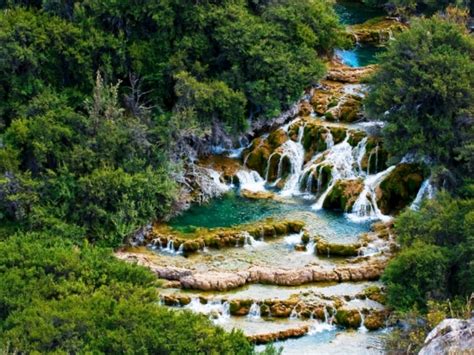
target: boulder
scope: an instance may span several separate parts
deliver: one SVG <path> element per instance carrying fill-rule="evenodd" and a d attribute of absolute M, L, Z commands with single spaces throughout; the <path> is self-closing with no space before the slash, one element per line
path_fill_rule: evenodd
<path fill-rule="evenodd" d="M 316 248 L 318 255 L 329 256 L 357 256 L 359 252 L 360 245 L 359 243 L 351 244 L 343 244 L 329 243 L 319 237 L 316 243 Z"/>
<path fill-rule="evenodd" d="M 459 354 L 472 354 L 474 351 L 474 317 L 468 320 L 456 319 L 446 319 L 444 320 L 430 332 L 425 340 L 423 348 L 420 350 L 419 355 Z"/>
<path fill-rule="evenodd" d="M 361 324 L 362 319 L 360 314 L 358 310 L 350 309 L 338 309 L 336 314 L 335 316 L 335 320 L 336 324 L 349 328 L 358 328 Z"/>
<path fill-rule="evenodd" d="M 324 208 L 327 209 L 346 212 L 351 210 L 355 202 L 362 191 L 364 187 L 364 182 L 360 179 L 354 179 L 352 180 L 338 180 L 325 199 L 323 205 Z"/>
<path fill-rule="evenodd" d="M 377 203 L 383 214 L 393 214 L 398 212 L 404 208 L 413 201 L 425 177 L 424 169 L 419 164 L 412 164 L 402 163 L 392 170 L 390 174 L 381 182 L 376 190 Z"/>

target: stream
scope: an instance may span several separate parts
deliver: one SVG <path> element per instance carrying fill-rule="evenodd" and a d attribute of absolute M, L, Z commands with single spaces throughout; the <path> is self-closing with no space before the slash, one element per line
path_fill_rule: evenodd
<path fill-rule="evenodd" d="M 357 103 L 365 94 L 365 87 L 358 82 L 333 81 L 323 83 L 316 94 L 323 98 L 329 97 L 324 115 L 314 110 L 304 117 L 298 117 L 270 133 L 257 138 L 237 152 L 216 147 L 221 155 L 203 165 L 204 181 L 221 195 L 202 205 L 196 205 L 161 226 L 148 248 L 144 265 L 152 264 L 159 276 L 169 280 L 169 286 L 160 289 L 161 302 L 178 311 L 185 309 L 206 315 L 216 324 L 227 330 L 240 329 L 261 350 L 271 340 L 287 354 L 382 354 L 386 315 L 382 298 L 370 294 L 384 286 L 377 280 L 391 255 L 392 241 L 389 229 L 374 229 L 374 222 L 389 222 L 391 218 L 380 187 L 399 167 L 385 165 L 387 158 L 380 140 L 369 135 L 373 124 L 344 123 L 325 120 L 331 115 L 342 117 L 345 105 Z M 335 9 L 344 25 L 358 24 L 384 13 L 355 2 L 336 2 Z M 381 47 L 357 45 L 352 50 L 337 50 L 335 54 L 349 67 L 361 67 L 375 63 Z M 421 187 L 417 193 L 409 192 L 415 208 L 430 190 L 429 180 L 414 183 Z M 286 221 L 299 221 L 303 227 L 293 231 L 287 231 Z M 263 228 L 261 233 L 250 233 L 257 228 Z M 187 249 L 197 239 L 191 252 Z"/>

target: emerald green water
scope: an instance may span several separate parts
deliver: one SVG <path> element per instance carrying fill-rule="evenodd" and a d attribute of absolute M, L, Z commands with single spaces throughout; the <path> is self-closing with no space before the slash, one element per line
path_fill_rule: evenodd
<path fill-rule="evenodd" d="M 337 1 L 334 6 L 335 11 L 339 17 L 342 24 L 347 25 L 351 25 L 363 23 L 372 18 L 386 15 L 383 9 L 371 7 L 365 5 L 361 2 L 355 1 Z"/>
<path fill-rule="evenodd" d="M 308 228 L 313 232 L 324 236 L 329 239 L 350 242 L 356 240 L 359 234 L 369 229 L 369 224 L 350 222 L 343 214 L 322 210 L 316 211 L 311 209 L 311 205 L 315 202 L 302 199 L 295 200 L 288 203 L 267 199 L 248 199 L 241 197 L 235 192 L 230 192 L 223 197 L 214 199 L 204 205 L 194 205 L 181 215 L 170 220 L 168 224 L 175 230 L 189 234 L 199 228 L 207 228 L 230 227 L 242 224 L 255 222 L 270 217 L 303 220 Z"/>
<path fill-rule="evenodd" d="M 381 47 L 365 45 L 358 45 L 353 48 L 346 50 L 336 50 L 336 56 L 340 58 L 343 63 L 351 67 L 361 67 L 366 66 L 372 64 L 376 64 L 378 61 L 377 55 L 385 50 L 385 48 Z"/>

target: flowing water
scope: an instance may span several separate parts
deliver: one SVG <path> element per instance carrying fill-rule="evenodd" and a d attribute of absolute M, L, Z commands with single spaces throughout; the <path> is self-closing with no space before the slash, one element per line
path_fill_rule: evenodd
<path fill-rule="evenodd" d="M 236 174 L 235 185 L 225 183 L 219 173 L 205 168 L 210 196 L 221 195 L 205 204 L 193 206 L 183 214 L 170 220 L 168 224 L 172 230 L 182 233 L 199 233 L 200 229 L 208 229 L 239 226 L 271 218 L 275 220 L 302 220 L 306 230 L 312 236 L 321 236 L 329 242 L 340 243 L 354 243 L 369 229 L 372 222 L 391 218 L 382 214 L 377 204 L 377 188 L 395 167 L 374 173 L 368 169 L 371 161 L 377 166 L 378 148 L 368 147 L 368 136 L 351 146 L 349 133 L 342 141 L 331 134 L 331 127 L 353 130 L 368 130 L 379 123 L 342 125 L 337 123 L 324 122 L 326 132 L 324 136 L 325 150 L 308 157 L 303 146 L 304 131 L 308 121 L 293 120 L 280 128 L 290 136 L 290 128 L 295 124 L 299 124 L 292 137 L 275 150 L 268 159 L 266 171 L 262 175 L 247 168 L 248 154 L 244 154 L 244 143 L 238 150 L 228 151 L 215 148 L 215 153 L 220 153 L 240 160 L 242 167 Z M 185 295 L 191 297 L 191 302 L 182 308 L 207 315 L 212 321 L 227 330 L 240 329 L 247 335 L 260 335 L 307 326 L 310 332 L 299 338 L 275 342 L 276 348 L 281 347 L 284 354 L 383 354 L 382 337 L 385 331 L 368 331 L 363 324 L 356 330 L 343 329 L 333 324 L 334 311 L 324 308 L 325 321 L 314 319 L 301 320 L 295 306 L 289 318 L 262 316 L 259 302 L 270 299 L 288 300 L 293 297 L 300 299 L 315 297 L 340 297 L 348 307 L 359 311 L 362 320 L 367 309 L 383 309 L 379 303 L 366 299 L 355 298 L 368 287 L 381 286 L 380 282 L 321 283 L 290 287 L 270 285 L 252 284 L 226 292 L 173 289 L 160 290 L 162 296 Z M 301 233 L 273 238 L 255 237 L 243 232 L 244 244 L 234 248 L 215 249 L 207 248 L 188 256 L 171 243 L 155 246 L 157 263 L 163 266 L 174 266 L 198 272 L 222 271 L 231 272 L 244 271 L 256 265 L 276 269 L 290 269 L 314 265 L 335 266 L 348 261 L 343 258 L 332 258 L 317 255 L 313 239 L 303 247 Z M 362 191 L 355 199 L 352 209 L 342 213 L 327 211 L 323 207 L 326 198 L 340 180 L 359 180 L 363 182 Z M 343 24 L 349 25 L 362 23 L 374 17 L 384 15 L 381 10 L 367 7 L 358 2 L 338 1 L 334 7 Z M 376 63 L 378 54 L 384 48 L 356 45 L 352 50 L 336 50 L 336 54 L 347 66 L 358 67 Z M 428 178 L 423 184 L 410 208 L 418 209 L 424 198 L 431 198 L 435 192 Z M 230 316 L 231 300 L 249 300 L 253 302 L 246 316 Z M 359 254 L 365 256 L 372 255 L 384 250 L 388 245 L 382 240 L 376 240 L 361 248 Z M 344 94 L 364 96 L 366 87 L 359 84 L 344 84 Z M 270 160 L 277 153 L 279 154 L 276 181 L 268 181 Z M 242 190 L 252 193 L 272 195 L 267 199 L 249 199 L 240 196 Z M 200 297 L 209 300 L 206 304 L 201 303 Z M 323 182 L 323 169 L 328 176 Z M 269 137 L 264 135 L 260 145 Z M 265 346 L 257 346 L 257 350 L 263 350 Z"/>

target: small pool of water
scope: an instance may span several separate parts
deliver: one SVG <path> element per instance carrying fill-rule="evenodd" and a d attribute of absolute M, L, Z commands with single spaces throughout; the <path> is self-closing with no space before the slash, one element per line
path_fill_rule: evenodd
<path fill-rule="evenodd" d="M 351 25 L 363 23 L 370 19 L 377 17 L 386 15 L 383 9 L 372 7 L 367 6 L 362 3 L 358 1 L 336 1 L 334 8 L 336 12 L 339 17 L 342 24 L 347 25 Z"/>
<path fill-rule="evenodd" d="M 311 233 L 320 235 L 332 241 L 351 243 L 357 240 L 360 234 L 369 230 L 370 223 L 355 223 L 350 221 L 341 213 L 322 210 L 317 211 L 310 209 L 314 201 L 302 199 L 293 199 L 286 201 L 280 201 L 260 199 L 248 199 L 240 197 L 237 192 L 233 191 L 220 198 L 213 199 L 206 205 L 195 205 L 181 215 L 170 220 L 168 224 L 175 230 L 186 233 L 194 232 L 196 228 L 207 228 L 230 227 L 246 223 L 256 222 L 269 217 L 299 220 L 303 220 Z"/>
<path fill-rule="evenodd" d="M 378 61 L 377 55 L 385 50 L 385 48 L 381 47 L 365 45 L 356 45 L 354 48 L 345 50 L 339 49 L 335 51 L 335 55 L 340 58 L 343 63 L 351 67 L 361 67 L 366 66 L 372 64 L 376 64 Z"/>

